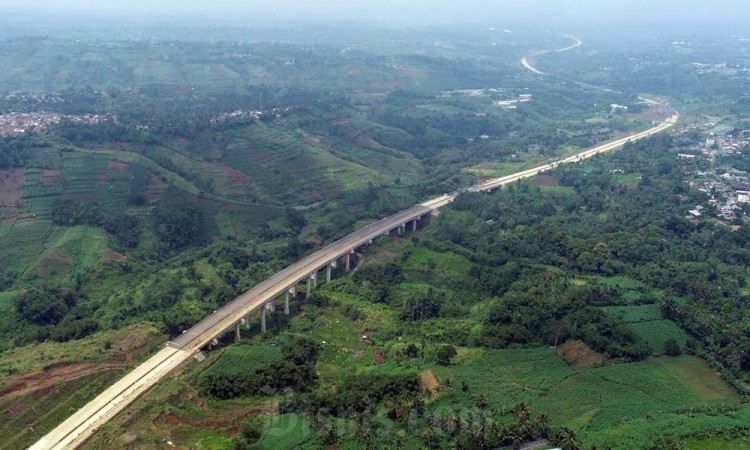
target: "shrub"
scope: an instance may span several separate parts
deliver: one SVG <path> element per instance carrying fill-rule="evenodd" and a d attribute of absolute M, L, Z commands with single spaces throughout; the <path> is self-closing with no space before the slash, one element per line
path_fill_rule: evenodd
<path fill-rule="evenodd" d="M 682 354 L 682 352 L 678 342 L 675 339 L 671 338 L 664 342 L 665 353 L 670 356 L 678 356 Z"/>

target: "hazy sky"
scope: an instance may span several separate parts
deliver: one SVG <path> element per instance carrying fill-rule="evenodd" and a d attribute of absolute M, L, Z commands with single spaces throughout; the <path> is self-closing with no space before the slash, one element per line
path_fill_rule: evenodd
<path fill-rule="evenodd" d="M 375 1 L 355 0 L 31 0 L 0 0 L 0 13 L 10 13 L 21 8 L 27 11 L 38 11 L 79 13 L 85 11 L 105 12 L 109 15 L 127 15 L 140 14 L 167 16 L 175 18 L 187 16 L 216 20 L 220 19 L 252 25 L 265 25 L 269 22 L 330 21 L 347 21 L 370 22 L 375 24 L 410 25 L 416 26 L 465 22 L 576 24 L 600 24 L 627 21 L 654 24 L 665 23 L 733 25 L 747 22 L 750 17 L 750 2 L 746 0 L 379 0 Z"/>

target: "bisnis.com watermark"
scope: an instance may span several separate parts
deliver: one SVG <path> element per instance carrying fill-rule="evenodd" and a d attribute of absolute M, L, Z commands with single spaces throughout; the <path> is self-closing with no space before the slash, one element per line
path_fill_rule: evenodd
<path fill-rule="evenodd" d="M 370 398 L 363 399 L 364 408 L 308 408 L 296 401 L 300 398 L 292 392 L 283 392 L 282 395 L 274 398 L 272 410 L 279 413 L 262 416 L 260 425 L 264 435 L 280 438 L 295 434 L 305 437 L 316 435 L 323 437 L 337 437 L 366 436 L 370 439 L 383 441 L 408 435 L 424 437 L 448 437 L 463 434 L 470 434 L 478 438 L 490 439 L 497 434 L 499 425 L 496 419 L 498 412 L 489 408 L 440 406 L 427 408 L 421 401 L 408 401 L 403 404 L 391 401 L 386 401 L 377 406 Z"/>

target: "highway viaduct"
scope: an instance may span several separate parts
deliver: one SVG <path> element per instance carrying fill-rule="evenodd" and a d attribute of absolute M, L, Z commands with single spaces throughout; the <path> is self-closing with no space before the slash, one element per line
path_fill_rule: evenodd
<path fill-rule="evenodd" d="M 648 130 L 598 146 L 570 157 L 510 175 L 490 180 L 419 204 L 360 229 L 289 266 L 241 295 L 204 319 L 181 335 L 168 342 L 165 347 L 83 407 L 33 445 L 30 450 L 57 450 L 77 448 L 98 431 L 99 427 L 111 419 L 164 378 L 184 365 L 204 347 L 210 344 L 227 331 L 234 331 L 239 338 L 241 327 L 250 325 L 250 314 L 261 312 L 261 328 L 264 332 L 267 311 L 273 308 L 277 301 L 284 301 L 284 313 L 289 313 L 289 296 L 296 293 L 300 283 L 304 284 L 306 295 L 316 286 L 320 272 L 325 270 L 326 279 L 330 280 L 332 269 L 341 263 L 348 271 L 351 261 L 351 256 L 358 248 L 371 243 L 376 238 L 393 233 L 402 234 L 409 228 L 415 231 L 420 220 L 452 202 L 460 193 L 490 191 L 519 180 L 535 176 L 560 164 L 577 162 L 604 152 L 615 150 L 629 142 L 642 139 L 670 128 L 680 117 L 676 114 Z"/>

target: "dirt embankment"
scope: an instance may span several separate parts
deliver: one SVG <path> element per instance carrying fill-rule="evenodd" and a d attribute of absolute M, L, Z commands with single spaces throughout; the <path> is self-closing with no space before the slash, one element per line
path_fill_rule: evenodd
<path fill-rule="evenodd" d="M 593 350 L 581 341 L 575 340 L 571 340 L 557 346 L 554 350 L 579 372 L 607 364 L 607 358 L 603 355 Z"/>
<path fill-rule="evenodd" d="M 79 364 L 55 367 L 43 370 L 10 376 L 7 380 L 7 384 L 0 392 L 0 401 L 9 399 L 39 391 L 50 389 L 59 384 L 71 381 L 76 379 L 94 374 L 104 370 L 110 370 L 121 369 L 129 365 L 125 362 L 109 362 L 105 363 L 95 363 Z"/>

